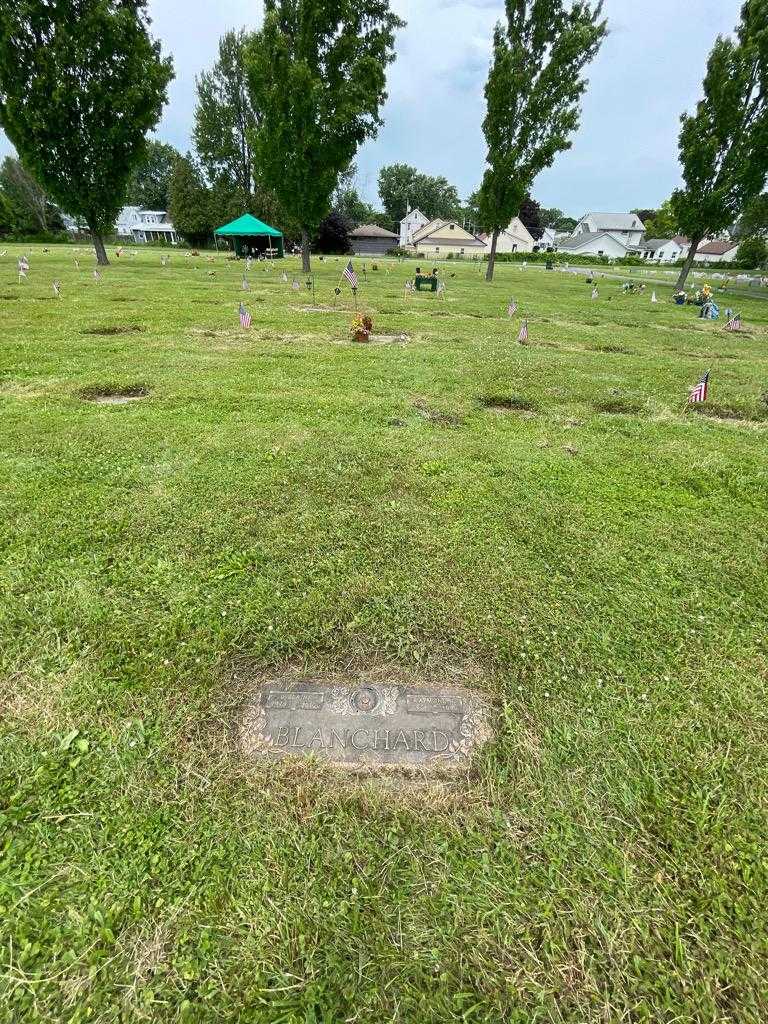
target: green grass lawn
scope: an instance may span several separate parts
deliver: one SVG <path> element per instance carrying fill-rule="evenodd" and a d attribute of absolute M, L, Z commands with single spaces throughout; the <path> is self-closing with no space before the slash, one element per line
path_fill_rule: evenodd
<path fill-rule="evenodd" d="M 402 291 L 413 264 L 369 260 L 358 298 L 380 333 L 410 339 L 366 345 L 349 342 L 350 290 L 331 307 L 343 260 L 315 261 L 315 298 L 257 265 L 243 294 L 241 265 L 174 252 L 166 269 L 156 249 L 115 260 L 97 284 L 90 254 L 33 246 L 28 282 L 16 283 L 17 245 L 0 258 L 0 673 L 0 1021 L 237 1023 L 242 1024 L 630 1022 L 764 1022 L 768 1014 L 767 715 L 768 303 L 739 298 L 746 333 L 737 336 L 670 303 L 671 287 L 624 297 L 616 280 L 600 278 L 597 302 L 583 277 L 502 264 L 488 286 L 473 265 L 444 263 L 446 298 Z M 399 786 L 347 776 L 312 762 L 263 766 L 238 757 L 230 735 L 251 672 L 279 668 L 368 672 L 467 684 L 490 695 L 498 733 L 463 779 Z M 125 405 L 97 405 L 82 394 L 143 387 L 148 397 Z M 684 408 L 688 388 L 711 369 L 710 401 L 699 412 Z M 505 307 L 513 296 L 530 325 L 531 345 L 520 346 Z M 253 330 L 241 331 L 236 312 L 242 297 L 253 315 Z"/>

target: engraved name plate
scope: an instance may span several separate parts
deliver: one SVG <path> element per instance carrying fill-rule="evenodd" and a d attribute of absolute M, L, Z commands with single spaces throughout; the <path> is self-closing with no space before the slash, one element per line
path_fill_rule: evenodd
<path fill-rule="evenodd" d="M 451 687 L 412 687 L 401 684 L 346 680 L 334 682 L 303 679 L 280 685 L 275 682 L 264 682 L 254 693 L 243 712 L 239 730 L 241 749 L 250 756 L 268 758 L 315 756 L 344 766 L 363 768 L 381 766 L 430 770 L 466 766 L 473 751 L 491 738 L 487 700 L 480 694 Z"/>

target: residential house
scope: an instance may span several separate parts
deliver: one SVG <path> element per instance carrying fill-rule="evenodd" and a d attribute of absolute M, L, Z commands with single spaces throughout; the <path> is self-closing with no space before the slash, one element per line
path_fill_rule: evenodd
<path fill-rule="evenodd" d="M 545 250 L 553 248 L 556 242 L 556 236 L 557 234 L 554 228 L 550 227 L 544 229 L 543 233 L 536 244 L 539 250 Z"/>
<path fill-rule="evenodd" d="M 684 248 L 674 239 L 650 239 L 645 241 L 644 245 L 651 250 L 651 254 L 648 258 L 653 261 L 659 263 L 674 263 L 684 258 Z"/>
<path fill-rule="evenodd" d="M 576 256 L 597 256 L 613 258 L 622 258 L 628 254 L 628 245 L 612 232 L 602 231 L 591 232 L 583 231 L 558 240 L 556 244 L 556 251 Z"/>
<path fill-rule="evenodd" d="M 412 210 L 408 209 L 405 216 L 400 222 L 400 238 L 399 243 L 400 247 L 405 248 L 409 245 L 414 234 L 429 223 L 429 219 L 420 210 L 416 209 Z"/>
<path fill-rule="evenodd" d="M 413 234 L 408 248 L 424 255 L 425 258 L 444 258 L 450 254 L 457 256 L 482 256 L 489 250 L 483 239 L 462 227 L 456 221 L 437 218 L 425 225 Z"/>
<path fill-rule="evenodd" d="M 382 255 L 399 244 L 399 236 L 393 232 L 387 230 L 377 225 L 369 224 L 359 226 L 350 232 L 350 244 L 355 255 Z"/>
<path fill-rule="evenodd" d="M 602 232 L 609 232 L 628 247 L 640 244 L 644 231 L 644 224 L 636 214 L 608 213 L 589 213 L 584 216 L 573 231 L 574 236 L 581 234 L 596 234 Z"/>
<path fill-rule="evenodd" d="M 519 218 L 515 216 L 508 227 L 500 232 L 497 240 L 496 253 L 532 252 L 536 241 Z M 486 245 L 490 251 L 492 238 L 491 234 L 482 234 L 478 236 Z"/>
<path fill-rule="evenodd" d="M 115 227 L 115 232 L 118 237 L 130 239 L 133 243 L 162 242 L 173 244 L 177 244 L 178 236 L 166 211 L 147 210 L 136 206 L 127 206 L 120 211 Z"/>
<path fill-rule="evenodd" d="M 738 242 L 721 240 L 715 240 L 703 244 L 697 251 L 695 261 L 708 264 L 731 262 L 735 261 L 738 248 Z"/>

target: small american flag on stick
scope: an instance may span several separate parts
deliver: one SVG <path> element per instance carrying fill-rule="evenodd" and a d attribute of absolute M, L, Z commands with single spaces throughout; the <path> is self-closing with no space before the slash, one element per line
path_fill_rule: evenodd
<path fill-rule="evenodd" d="M 101 274 L 98 270 L 94 269 L 93 274 L 94 279 L 98 284 L 101 280 L 102 275 Z"/>
<path fill-rule="evenodd" d="M 737 312 L 726 322 L 726 330 L 733 331 L 740 331 L 742 326 L 741 316 Z"/>
<path fill-rule="evenodd" d="M 53 280 L 52 285 L 53 290 L 55 298 L 60 298 L 61 293 L 60 284 L 59 280 Z"/>
<path fill-rule="evenodd" d="M 689 404 L 702 403 L 706 401 L 708 393 L 708 385 L 710 373 L 707 371 L 700 380 L 696 386 L 690 389 L 688 400 Z"/>
<path fill-rule="evenodd" d="M 528 322 L 526 318 L 522 323 L 518 337 L 518 342 L 523 343 L 523 344 L 528 342 L 529 338 Z"/>
<path fill-rule="evenodd" d="M 241 302 L 239 308 L 239 318 L 241 327 L 245 329 L 250 328 L 252 324 L 252 319 L 251 315 Z"/>
<path fill-rule="evenodd" d="M 517 313 L 518 305 L 515 300 L 511 300 L 507 307 L 507 314 L 510 319 Z"/>
<path fill-rule="evenodd" d="M 354 270 L 351 260 L 350 260 L 344 270 L 343 275 L 348 281 L 352 289 L 356 290 L 358 286 L 358 277 Z"/>

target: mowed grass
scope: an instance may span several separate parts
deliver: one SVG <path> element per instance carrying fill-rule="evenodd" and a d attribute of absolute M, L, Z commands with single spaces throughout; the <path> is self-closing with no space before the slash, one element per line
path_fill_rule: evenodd
<path fill-rule="evenodd" d="M 33 246 L 28 282 L 16 280 L 17 246 L 0 259 L 1 598 L 0 603 L 0 1021 L 257 1023 L 552 1022 L 763 1022 L 768 1014 L 767 735 L 768 303 L 740 299 L 746 333 L 737 336 L 670 303 L 671 288 L 623 297 L 618 281 L 600 278 L 597 302 L 582 277 L 502 265 L 489 287 L 473 265 L 444 263 L 447 295 L 403 295 L 412 264 L 357 259 L 360 305 L 372 314 L 376 333 L 410 339 L 360 346 L 349 341 L 352 300 L 346 285 L 332 308 L 343 261 L 316 261 L 314 298 L 294 262 L 249 272 L 250 292 L 241 292 L 243 265 L 174 253 L 164 269 L 157 249 L 117 259 L 97 284 L 89 254 Z M 491 695 L 498 734 L 456 783 L 394 786 L 335 773 L 319 764 L 261 766 L 238 758 L 230 733 L 251 672 L 290 666 L 468 683 Z M 686 390 L 711 369 L 710 416 L 685 409 Z M 88 400 L 124 390 L 136 399 L 120 406 Z M 253 330 L 240 330 L 236 312 L 242 297 L 253 315 Z M 529 319 L 531 345 L 516 344 L 520 315 Z M 521 306 L 513 323 L 505 315 L 511 297 Z"/>

